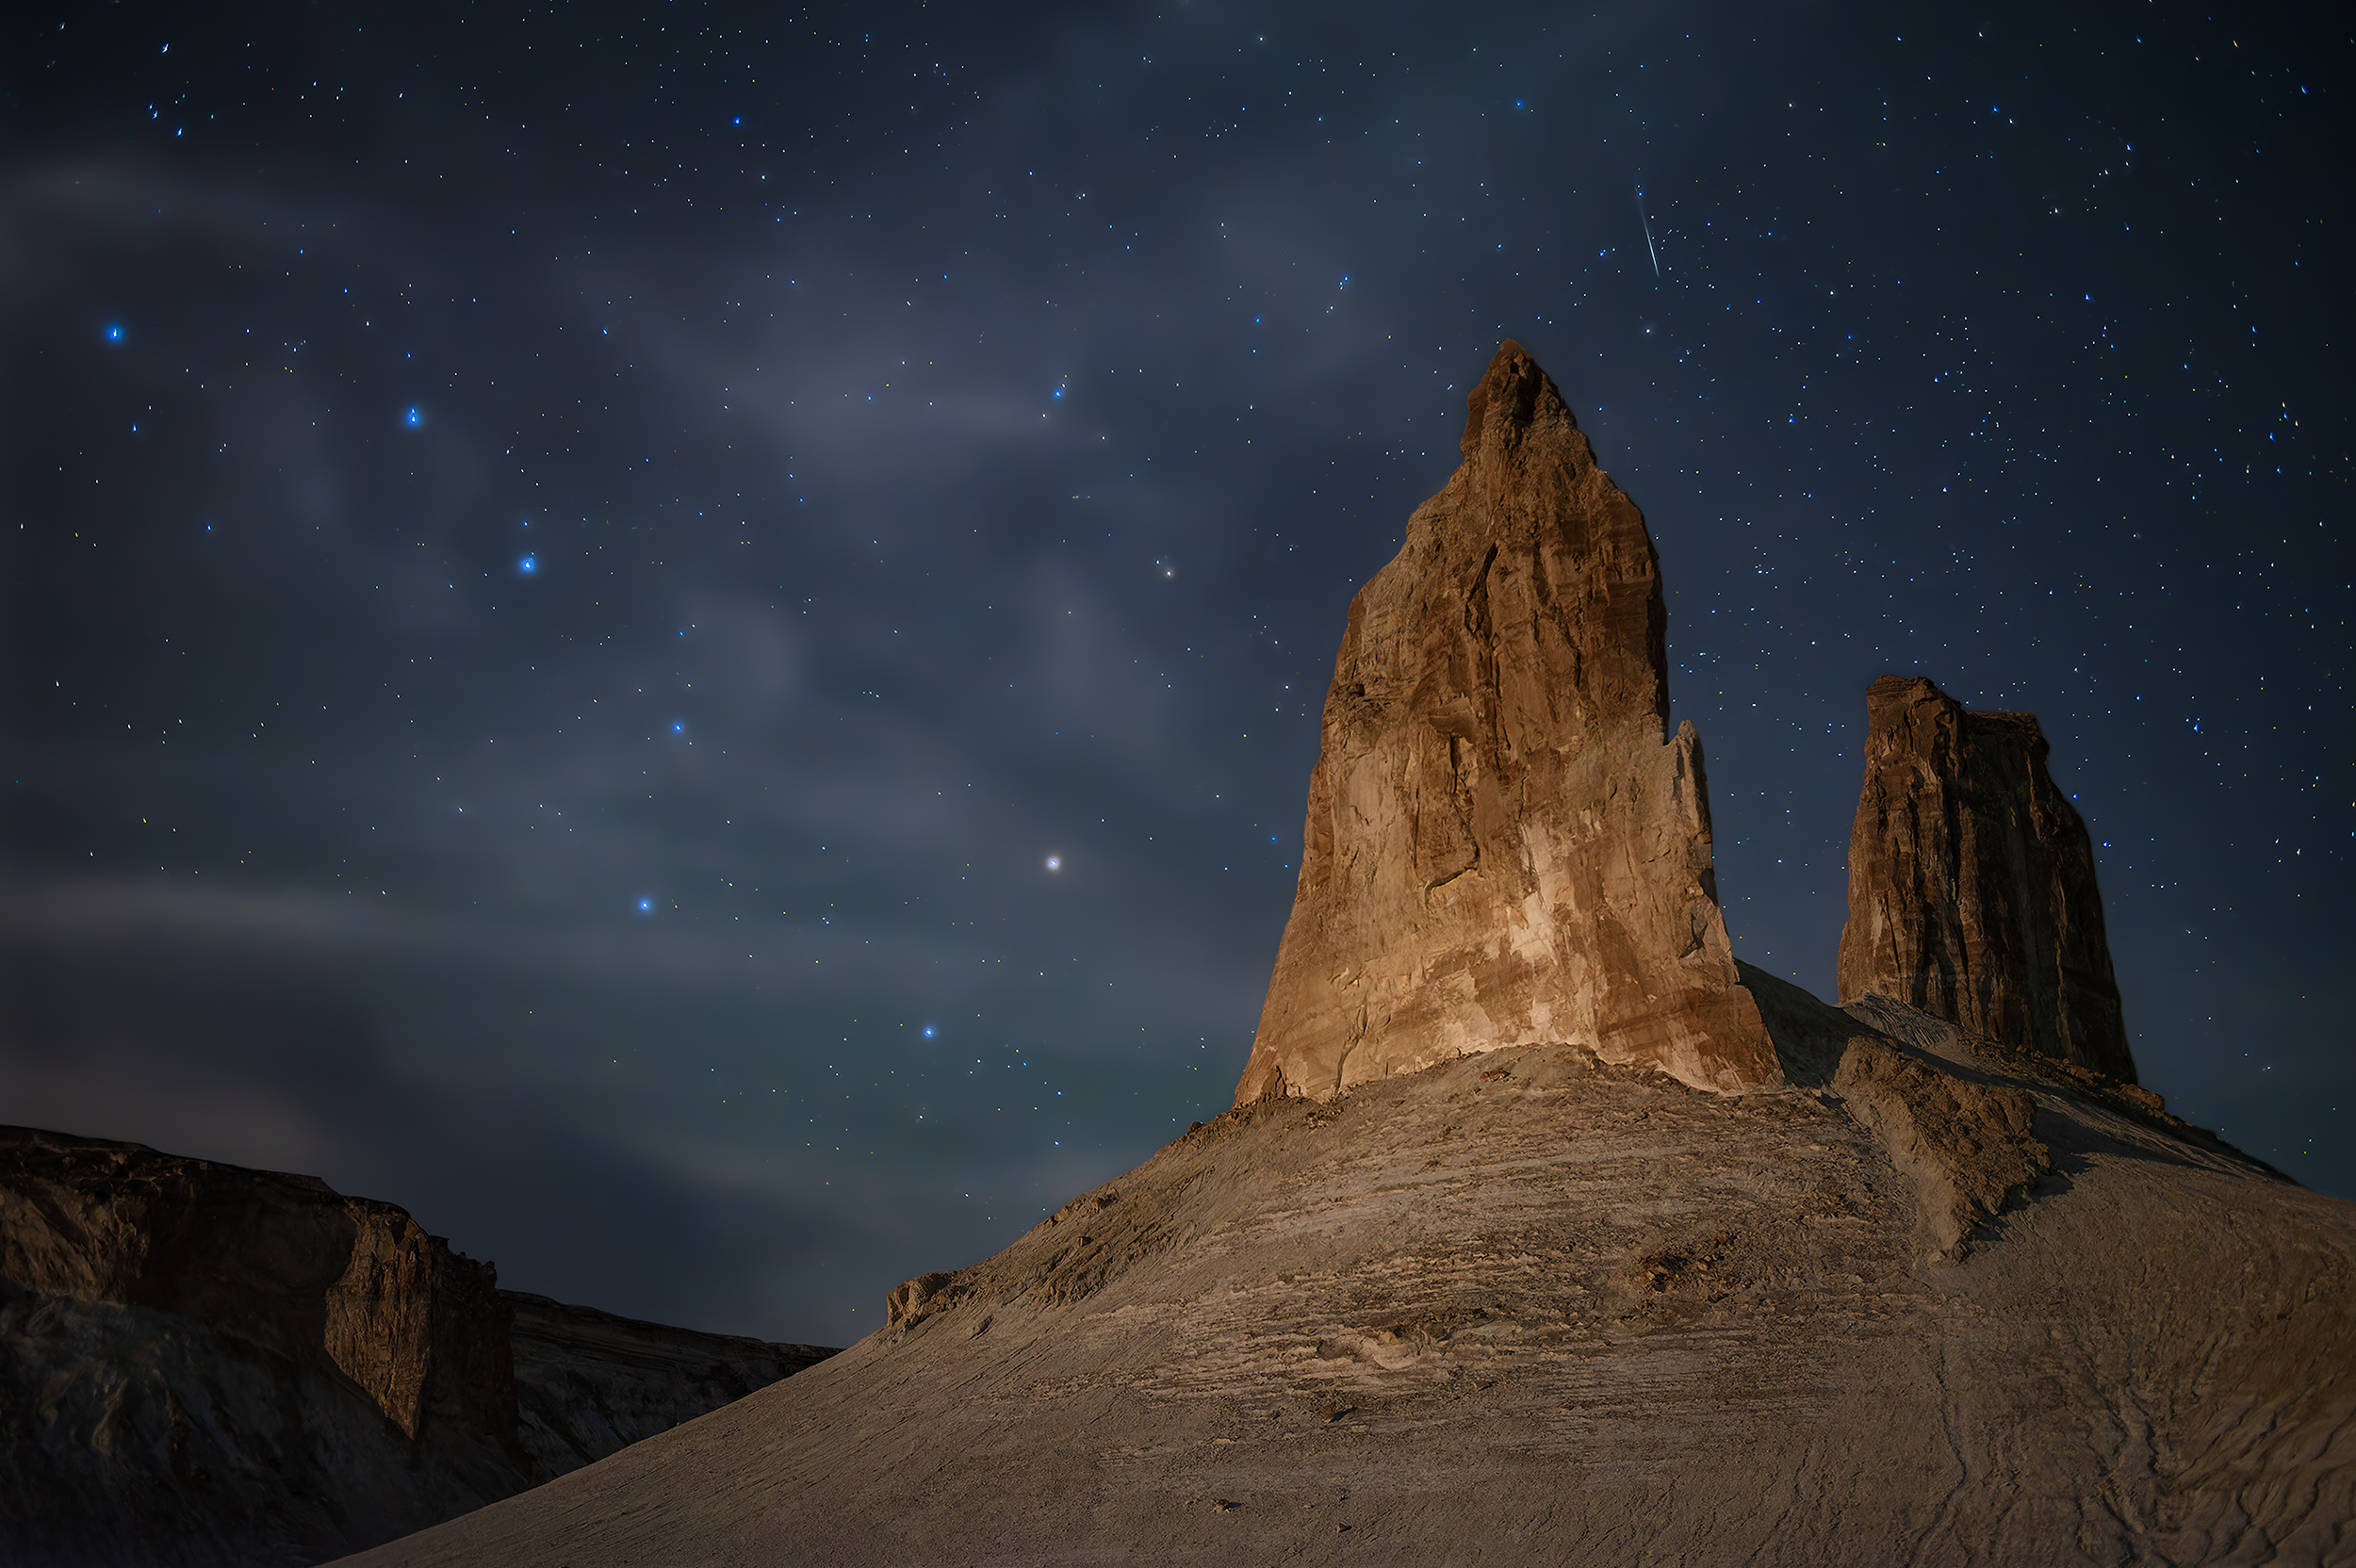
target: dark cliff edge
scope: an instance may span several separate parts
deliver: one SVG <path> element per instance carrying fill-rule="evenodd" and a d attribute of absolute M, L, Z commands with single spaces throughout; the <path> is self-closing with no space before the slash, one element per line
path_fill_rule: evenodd
<path fill-rule="evenodd" d="M 512 1344 L 521 1440 L 535 1483 L 580 1467 L 792 1375 L 833 1353 L 829 1348 L 702 1332 L 636 1320 L 526 1293 L 501 1292 L 513 1314 Z"/>
<path fill-rule="evenodd" d="M 320 1180 L 168 1155 L 143 1146 L 0 1126 L 0 1560 L 21 1565 L 310 1564 L 394 1538 L 548 1480 L 805 1368 L 828 1351 L 652 1325 L 497 1288 L 495 1267 L 453 1251 L 394 1204 L 339 1195 Z"/>

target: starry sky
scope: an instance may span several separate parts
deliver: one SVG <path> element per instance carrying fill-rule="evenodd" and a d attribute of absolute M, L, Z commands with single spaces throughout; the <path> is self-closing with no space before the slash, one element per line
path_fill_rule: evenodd
<path fill-rule="evenodd" d="M 2096 841 L 2128 1031 L 2147 1085 L 2305 1183 L 2354 1198 L 2346 874 L 2356 824 L 2350 696 L 2348 19 L 2294 6 L 2232 19 L 2172 4 L 1954 8 L 1683 6 L 736 6 L 638 4 L 12 8 L 0 107 L 0 663 L 6 673 L 0 1118 L 286 1170 L 401 1203 L 516 1287 L 706 1329 L 843 1344 L 876 1327 L 891 1284 L 974 1260 L 1229 1102 L 1290 901 L 1318 712 L 1349 600 L 1453 468 L 1465 393 L 1507 336 L 1546 366 L 1661 547 L 1676 710 L 1706 742 L 1723 892 L 1739 956 L 1830 996 L 1868 682 L 1885 671 L 1928 675 L 1970 706 L 2036 710 Z"/>

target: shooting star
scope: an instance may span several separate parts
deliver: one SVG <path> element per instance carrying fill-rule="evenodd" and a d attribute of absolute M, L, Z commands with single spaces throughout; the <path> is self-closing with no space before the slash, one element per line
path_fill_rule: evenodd
<path fill-rule="evenodd" d="M 1645 212 L 1643 187 L 1638 181 L 1634 190 L 1636 204 L 1646 237 L 1648 254 L 1657 279 L 1661 275 L 1648 217 Z"/>

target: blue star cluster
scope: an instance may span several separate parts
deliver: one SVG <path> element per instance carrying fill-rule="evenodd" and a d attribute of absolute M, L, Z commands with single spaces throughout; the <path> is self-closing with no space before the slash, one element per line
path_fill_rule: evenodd
<path fill-rule="evenodd" d="M 1740 954 L 1829 995 L 1868 682 L 1920 672 L 1973 707 L 2035 710 L 2096 840 L 2130 1035 L 2149 1086 L 2303 1182 L 2356 1197 L 2345 1120 L 2356 1081 L 2335 1000 L 2356 818 L 2348 526 L 2348 41 L 2310 11 L 2007 5 L 1919 22 L 1848 2 L 1778 15 L 1723 4 L 1402 10 L 1335 6 L 758 7 L 66 8 L 10 20 L 5 203 L 7 830 L 1 1118 L 286 1169 L 401 1202 L 520 1287 L 692 1326 L 832 1343 L 867 1331 L 892 1282 L 981 1256 L 1229 1100 L 1291 898 L 1305 783 L 1346 605 L 1453 466 L 1465 391 L 1509 335 L 1546 365 L 1661 547 L 1676 708 L 1707 742 L 1723 891 Z"/>

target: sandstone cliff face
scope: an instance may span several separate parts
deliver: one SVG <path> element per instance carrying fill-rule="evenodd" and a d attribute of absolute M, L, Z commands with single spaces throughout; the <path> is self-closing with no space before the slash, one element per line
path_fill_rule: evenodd
<path fill-rule="evenodd" d="M 286 1355 L 332 1367 L 359 1387 L 403 1435 L 416 1440 L 430 1417 L 495 1448 L 512 1447 L 515 1414 L 506 1308 L 499 1298 L 494 1267 L 453 1253 L 395 1205 L 340 1196 L 314 1178 L 255 1171 L 163 1154 L 143 1147 L 0 1130 L 8 1201 L 0 1210 L 0 1279 L 25 1292 L 153 1309 L 234 1328 Z"/>
<path fill-rule="evenodd" d="M 26 1564 L 303 1563 L 366 1545 L 512 1494 L 525 1486 L 506 1319 L 491 1266 L 457 1256 L 396 1206 L 342 1197 L 319 1181 L 167 1155 L 143 1147 L 0 1127 L 0 1556 Z"/>
<path fill-rule="evenodd" d="M 1839 951 L 1837 977 L 1841 999 L 1883 996 L 1944 1019 L 1964 1030 L 2133 1084 L 2135 1076 L 2107 946 L 2090 841 L 2082 818 L 2046 772 L 2049 748 L 2033 714 L 1968 712 L 1927 679 L 1885 676 L 1869 690 L 1865 776 L 1849 851 L 1849 911 Z"/>
<path fill-rule="evenodd" d="M 663 1328 L 497 1289 L 493 1266 L 454 1253 L 395 1205 L 338 1195 L 320 1181 L 163 1154 L 143 1147 L 0 1126 L 0 1561 L 29 1567 L 313 1563 L 415 1530 L 551 1478 L 794 1372 L 829 1352 Z"/>
<path fill-rule="evenodd" d="M 1411 519 L 1403 549 L 1353 600 L 1324 712 L 1322 750 L 1312 777 L 1299 885 L 1237 1103 L 1278 1092 L 1317 1098 L 1463 1054 L 1539 1042 L 1576 1042 L 1612 1063 L 1655 1066 L 1691 1086 L 1730 1092 L 1777 1083 L 1777 1062 L 1750 995 L 1740 988 L 1716 894 L 1700 745 L 1690 724 L 1666 736 L 1665 612 L 1654 548 L 1640 512 L 1605 474 L 1551 381 L 1517 344 L 1506 343 L 1471 396 L 1460 469 Z"/>

